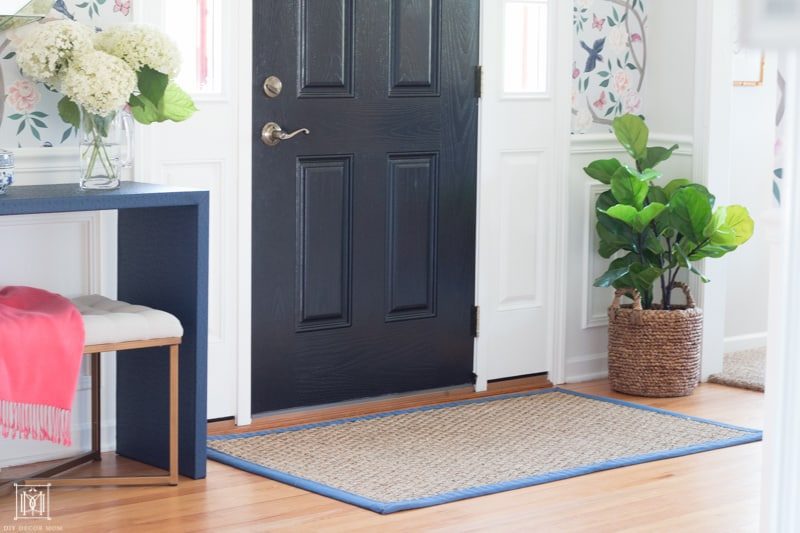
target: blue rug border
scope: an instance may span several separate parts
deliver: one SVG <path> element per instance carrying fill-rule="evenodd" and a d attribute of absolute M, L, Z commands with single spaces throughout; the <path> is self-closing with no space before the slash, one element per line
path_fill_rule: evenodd
<path fill-rule="evenodd" d="M 411 413 L 441 409 L 470 404 L 477 404 L 506 399 L 556 393 L 561 393 L 662 414 L 736 430 L 747 434 L 740 437 L 636 456 L 619 458 L 603 462 L 500 483 L 468 488 L 419 499 L 390 502 L 378 501 L 281 471 L 272 469 L 208 448 L 208 458 L 239 469 L 382 514 L 388 514 L 400 511 L 420 508 L 537 485 L 596 472 L 660 460 L 684 456 L 758 441 L 762 440 L 762 431 L 675 412 L 614 398 L 598 396 L 555 387 L 546 389 L 458 401 L 335 420 L 247 433 L 207 437 L 209 441 L 234 440 L 256 436 L 304 430 Z"/>

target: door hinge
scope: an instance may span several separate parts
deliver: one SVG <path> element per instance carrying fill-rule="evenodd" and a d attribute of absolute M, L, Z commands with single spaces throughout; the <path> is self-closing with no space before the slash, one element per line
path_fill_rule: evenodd
<path fill-rule="evenodd" d="M 474 70 L 475 80 L 475 98 L 482 98 L 482 65 L 477 65 Z"/>
<path fill-rule="evenodd" d="M 479 306 L 476 305 L 472 307 L 471 325 L 472 335 L 476 339 L 479 335 L 480 315 L 479 317 L 480 310 Z"/>

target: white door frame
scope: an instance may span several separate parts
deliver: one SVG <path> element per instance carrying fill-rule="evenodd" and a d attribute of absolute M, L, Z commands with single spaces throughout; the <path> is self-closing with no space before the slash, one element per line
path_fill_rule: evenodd
<path fill-rule="evenodd" d="M 237 177 L 238 213 L 238 330 L 236 410 L 235 420 L 237 425 L 247 425 L 252 422 L 251 401 L 251 321 L 252 287 L 251 283 L 252 239 L 251 225 L 252 207 L 252 96 L 251 91 L 256 85 L 252 73 L 252 26 L 253 0 L 241 0 L 236 3 L 238 10 L 236 21 L 239 78 L 238 111 L 239 173 Z M 548 222 L 551 226 L 550 238 L 547 247 L 553 274 L 548 290 L 554 309 L 549 326 L 553 332 L 546 348 L 550 357 L 549 370 L 552 383 L 563 383 L 565 372 L 564 337 L 565 333 L 565 283 L 567 212 L 567 181 L 569 162 L 570 132 L 570 88 L 569 67 L 572 53 L 571 34 L 571 3 L 559 0 L 550 0 L 551 9 L 555 9 L 558 31 L 553 40 L 557 54 L 550 60 L 554 62 L 553 101 L 555 106 L 564 112 L 558 115 L 555 134 L 558 140 L 554 154 L 556 175 L 552 187 L 552 204 L 560 207 L 553 211 L 559 214 Z M 481 42 L 488 38 L 481 24 Z M 475 368 L 480 368 L 484 361 L 478 361 L 476 355 Z"/>
<path fill-rule="evenodd" d="M 238 157 L 239 176 L 236 181 L 238 185 L 238 218 L 237 222 L 238 230 L 238 313 L 238 349 L 236 355 L 237 375 L 235 424 L 240 426 L 252 423 L 251 397 L 252 379 L 251 373 L 252 351 L 251 337 L 252 283 L 252 140 L 254 134 L 252 128 L 252 91 L 254 86 L 252 69 L 253 15 L 253 0 L 240 0 L 235 3 L 239 11 L 236 17 L 237 32 L 239 90 L 237 95 L 239 132 L 238 137 L 239 150 Z"/>

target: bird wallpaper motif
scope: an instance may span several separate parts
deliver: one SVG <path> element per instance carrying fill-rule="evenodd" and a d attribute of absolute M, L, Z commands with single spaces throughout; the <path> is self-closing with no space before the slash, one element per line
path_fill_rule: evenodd
<path fill-rule="evenodd" d="M 574 0 L 573 13 L 574 47 L 572 71 L 572 133 L 607 132 L 614 117 L 628 113 L 639 114 L 643 113 L 642 91 L 647 65 L 647 15 L 643 0 Z"/>
<path fill-rule="evenodd" d="M 57 103 L 62 96 L 43 85 L 26 79 L 15 61 L 14 45 L 27 27 L 20 28 L 0 33 L 0 90 L 4 96 L 0 104 L 0 147 L 5 149 L 63 146 L 77 144 L 75 130 L 61 120 L 57 111 Z M 46 20 L 71 19 L 100 29 L 128 22 L 131 14 L 131 0 L 55 0 L 54 6 Z"/>

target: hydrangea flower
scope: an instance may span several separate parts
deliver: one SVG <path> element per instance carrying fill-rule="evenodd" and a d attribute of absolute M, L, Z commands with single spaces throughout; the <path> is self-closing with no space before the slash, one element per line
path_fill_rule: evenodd
<path fill-rule="evenodd" d="M 108 29 L 95 36 L 95 47 L 123 60 L 135 71 L 139 71 L 144 65 L 173 78 L 178 74 L 180 67 L 180 56 L 177 46 L 162 32 L 152 27 L 141 25 L 126 24 Z"/>
<path fill-rule="evenodd" d="M 93 32 L 85 26 L 69 20 L 62 20 L 40 25 L 25 34 L 16 47 L 16 59 L 24 74 L 35 80 L 52 86 L 56 84 L 70 63 L 77 56 L 92 48 Z"/>
<path fill-rule="evenodd" d="M 66 72 L 60 86 L 60 90 L 74 102 L 85 109 L 90 113 L 100 116 L 106 116 L 122 108 L 126 103 L 137 83 L 136 73 L 121 59 L 102 51 L 94 50 L 85 53 L 77 57 Z"/>

